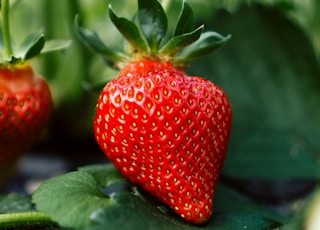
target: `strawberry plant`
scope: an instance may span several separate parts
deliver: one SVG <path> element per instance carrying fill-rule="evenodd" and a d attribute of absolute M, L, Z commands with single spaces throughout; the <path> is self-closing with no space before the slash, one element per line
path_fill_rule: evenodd
<path fill-rule="evenodd" d="M 284 8 L 271 7 L 274 1 L 268 1 L 267 6 L 262 4 L 241 4 L 230 11 L 215 11 L 213 17 L 208 18 L 206 30 L 215 29 L 225 34 L 231 33 L 233 37 L 218 55 L 208 56 L 198 61 L 187 55 L 191 53 L 197 41 L 165 59 L 157 56 L 171 39 L 168 32 L 158 45 L 150 45 L 139 23 L 139 13 L 133 17 L 137 30 L 127 20 L 117 16 L 120 11 L 115 3 L 109 11 L 111 22 L 137 32 L 139 36 L 146 44 L 151 53 L 145 56 L 144 49 L 130 51 L 131 43 L 124 40 L 116 53 L 112 52 L 110 44 L 117 34 L 108 29 L 106 44 L 95 33 L 81 27 L 77 18 L 76 28 L 82 40 L 102 55 L 104 61 L 121 72 L 103 88 L 96 110 L 97 114 L 94 120 L 94 130 L 100 143 L 105 138 L 109 145 L 100 147 L 110 159 L 111 153 L 121 159 L 114 161 L 115 168 L 112 164 L 90 165 L 47 180 L 33 193 L 32 197 L 13 194 L 0 196 L 0 228 L 29 229 L 41 228 L 58 229 L 62 228 L 73 229 L 186 229 L 248 229 L 313 230 L 318 229 L 319 203 L 319 192 L 311 200 L 315 182 L 319 179 L 320 172 L 318 151 L 319 147 L 319 112 L 317 105 L 319 94 L 319 64 L 310 41 L 303 31 L 283 13 Z M 175 121 L 176 114 L 166 112 L 165 100 L 172 108 L 178 95 L 173 86 L 164 83 L 188 78 L 184 87 L 187 93 L 189 84 L 204 84 L 210 80 L 223 88 L 232 106 L 232 130 L 221 177 L 214 189 L 214 200 L 211 217 L 202 224 L 181 217 L 189 214 L 177 212 L 176 208 L 185 196 L 177 199 L 177 205 L 166 204 L 160 197 L 158 188 L 173 189 L 175 184 L 167 188 L 165 182 L 173 181 L 171 174 L 177 175 L 190 167 L 173 168 L 170 161 L 165 161 L 158 169 L 159 150 L 154 160 L 146 154 L 159 147 L 149 139 L 158 141 L 169 151 L 177 134 L 164 131 L 178 129 L 182 138 L 177 142 L 181 144 L 186 132 L 194 139 L 193 129 L 183 132 Z M 189 15 L 188 20 L 193 18 L 182 1 L 160 1 L 169 18 L 179 18 L 179 11 Z M 146 188 L 133 179 L 136 173 L 137 166 L 141 166 L 140 179 L 147 175 Z M 166 121 L 152 115 L 151 110 L 160 108 L 170 119 Z M 171 169 L 169 177 L 159 180 L 152 190 L 148 190 L 160 174 L 167 173 L 167 169 Z M 94 68 L 93 79 L 101 79 L 106 68 Z M 152 100 L 158 97 L 147 97 L 151 93 L 161 93 L 162 102 Z M 123 92 L 126 84 L 131 86 L 133 98 Z M 139 150 L 129 145 L 136 135 L 138 139 Z M 209 37 L 204 44 L 209 44 L 212 40 L 219 41 L 225 37 Z M 87 23 L 88 16 L 80 13 L 81 25 Z M 147 79 L 145 72 L 152 73 L 157 72 L 157 78 Z M 95 154 L 93 149 L 85 153 L 88 160 Z M 172 21 L 168 20 L 168 31 L 175 29 Z M 81 154 L 75 156 L 70 159 L 74 166 Z M 152 118 L 151 122 L 144 122 L 145 113 Z M 86 70 L 91 69 L 89 59 L 84 66 Z M 138 100 L 142 96 L 152 107 Z M 132 112 L 126 113 L 127 104 L 132 107 Z M 101 114 L 114 119 L 99 119 Z M 162 86 L 172 94 L 165 95 Z M 188 61 L 191 65 L 184 65 L 183 57 Z M 128 138 L 125 131 L 127 126 L 130 130 Z M 179 185 L 175 194 L 181 194 Z M 76 112 L 74 118 L 83 117 Z M 207 12 L 213 9 L 205 5 Z M 124 48 L 130 52 L 118 52 Z M 208 80 L 200 78 L 194 76 L 205 76 Z M 185 150 L 193 146 L 185 144 Z M 103 36 L 104 31 L 99 31 L 99 36 Z M 167 8 L 169 3 L 175 9 Z M 202 91 L 197 90 L 199 98 Z M 189 28 L 189 34 L 195 31 Z M 199 121 L 192 116 L 194 122 Z M 118 95 L 117 90 L 123 90 Z M 192 123 L 193 128 L 198 123 Z M 174 155 L 167 156 L 173 159 Z"/>
<path fill-rule="evenodd" d="M 4 183 L 7 176 L 14 172 L 14 165 L 19 158 L 37 139 L 43 130 L 51 114 L 53 104 L 49 87 L 46 81 L 34 71 L 30 64 L 30 60 L 39 54 L 65 48 L 67 44 L 62 41 L 48 41 L 45 46 L 45 38 L 42 33 L 29 35 L 21 45 L 13 49 L 10 36 L 9 19 L 9 0 L 4 0 L 1 5 L 2 21 L 2 32 L 4 48 L 1 53 L 0 72 L 0 170 L 1 174 L 0 179 L 0 183 Z"/>
<path fill-rule="evenodd" d="M 94 33 L 78 27 L 78 31 L 81 38 L 88 46 L 100 54 L 120 71 L 116 79 L 107 84 L 100 95 L 94 120 L 94 129 L 96 140 L 108 158 L 128 180 L 142 187 L 159 200 L 168 205 L 183 218 L 191 223 L 202 224 L 209 220 L 212 212 L 214 192 L 221 170 L 226 153 L 231 124 L 231 106 L 225 93 L 216 85 L 209 81 L 199 77 L 189 76 L 182 69 L 188 61 L 213 50 L 224 44 L 229 37 L 224 37 L 214 32 L 203 32 L 203 25 L 193 30 L 192 10 L 187 3 L 182 1 L 182 10 L 172 37 L 165 42 L 164 38 L 167 32 L 167 17 L 164 10 L 159 2 L 155 1 L 138 1 L 138 26 L 132 21 L 117 16 L 109 6 L 109 13 L 110 19 L 126 39 L 129 44 L 124 53 L 108 48 Z"/>

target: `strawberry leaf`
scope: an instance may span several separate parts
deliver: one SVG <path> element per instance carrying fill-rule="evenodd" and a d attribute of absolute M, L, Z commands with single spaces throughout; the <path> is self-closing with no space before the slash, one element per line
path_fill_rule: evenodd
<path fill-rule="evenodd" d="M 185 0 L 175 0 L 173 1 L 167 1 L 163 2 L 162 0 L 162 4 L 167 16 L 168 26 L 168 28 L 166 36 L 162 41 L 162 43 L 163 43 L 173 37 L 175 29 L 177 28 L 177 24 L 178 20 L 181 15 L 183 9 L 184 1 Z M 184 32 L 181 34 L 189 32 L 195 29 L 193 28 L 195 27 L 191 27 L 190 30 Z"/>
<path fill-rule="evenodd" d="M 53 220 L 57 222 L 64 227 L 70 227 L 82 229 L 90 224 L 90 214 L 97 209 L 101 207 L 114 205 L 115 201 L 111 198 L 105 196 L 99 189 L 99 185 L 92 175 L 86 172 L 78 171 L 77 172 L 73 172 L 57 177 L 51 179 L 43 183 L 37 191 L 33 195 L 33 201 L 36 205 L 37 210 L 49 214 Z"/>
<path fill-rule="evenodd" d="M 29 47 L 33 45 L 33 43 L 39 39 L 39 37 L 43 37 L 44 35 L 41 33 L 33 33 L 29 35 L 28 35 L 17 48 L 17 51 L 18 55 L 16 56 L 25 56 L 25 54 L 29 48 Z"/>
<path fill-rule="evenodd" d="M 225 44 L 231 37 L 231 35 L 228 35 L 225 37 L 213 31 L 208 31 L 201 34 L 200 39 L 195 42 L 184 50 L 182 52 L 176 60 L 175 62 L 187 62 L 189 61 L 208 54 L 219 48 Z"/>
<path fill-rule="evenodd" d="M 11 194 L 0 198 L 0 214 L 16 213 L 23 212 L 28 212 L 35 211 L 35 209 L 29 197 L 24 196 L 20 194 Z"/>
<path fill-rule="evenodd" d="M 43 54 L 56 51 L 60 51 L 64 50 L 70 46 L 71 42 L 72 41 L 60 40 L 53 40 L 45 41 L 45 36 L 41 33 L 33 33 L 26 37 L 19 47 L 17 49 L 17 57 L 13 57 L 11 58 L 10 63 L 20 62 L 22 60 L 27 60 L 32 58 L 40 54 Z"/>
<path fill-rule="evenodd" d="M 120 173 L 119 171 L 115 170 L 115 168 L 111 165 L 106 166 L 105 164 L 100 164 L 102 165 L 90 165 L 81 167 L 77 170 L 81 171 L 86 172 L 92 175 L 101 187 L 107 187 L 115 183 L 121 182 L 125 182 L 126 180 Z"/>
<path fill-rule="evenodd" d="M 36 37 L 35 37 L 33 41 L 31 41 L 31 45 L 29 46 L 28 47 L 24 55 L 23 59 L 26 60 L 30 59 L 38 55 L 41 51 L 44 46 L 45 42 L 45 38 L 43 34 L 41 34 Z"/>
<path fill-rule="evenodd" d="M 193 29 L 194 23 L 194 16 L 192 8 L 186 3 L 188 2 L 183 1 L 183 8 L 182 8 L 174 34 L 174 36 L 178 36 L 189 32 Z"/>
<path fill-rule="evenodd" d="M 87 29 L 81 28 L 79 24 L 79 17 L 75 17 L 75 28 L 76 32 L 83 43 L 88 46 L 88 47 L 102 56 L 108 60 L 112 62 L 120 62 L 127 59 L 128 57 L 122 53 L 121 53 L 109 48 L 103 43 L 98 34 Z"/>
<path fill-rule="evenodd" d="M 75 25 L 76 31 L 82 42 L 94 51 L 102 56 L 110 64 L 114 67 L 122 68 L 129 60 L 134 61 L 144 59 L 152 59 L 179 65 L 185 65 L 187 61 L 198 57 L 213 51 L 225 43 L 231 36 L 224 37 L 213 32 L 201 37 L 202 27 L 193 30 L 194 20 L 193 12 L 190 6 L 184 0 L 179 0 L 163 2 L 166 12 L 158 0 L 138 0 L 138 9 L 137 16 L 133 21 L 116 15 L 109 5 L 109 16 L 112 22 L 118 30 L 125 38 L 130 46 L 131 50 L 123 49 L 119 52 L 105 45 L 96 33 L 80 27 L 78 16 L 75 20 Z M 183 55 L 176 56 L 183 48 L 187 48 Z M 195 45 L 188 47 L 191 43 Z"/>
<path fill-rule="evenodd" d="M 108 226 L 112 226 L 113 230 L 119 228 L 126 230 L 127 229 L 142 229 L 140 228 L 148 229 L 177 229 L 185 225 L 185 229 L 194 229 L 193 227 L 183 223 L 179 218 L 175 219 L 171 217 L 173 214 L 168 215 L 166 212 L 163 212 L 158 208 L 162 206 L 151 198 L 146 195 L 139 192 L 138 196 L 136 195 L 131 195 L 128 193 L 120 193 L 115 195 L 115 199 L 117 200 L 118 206 L 111 207 L 99 209 L 91 215 L 92 220 L 94 224 L 88 229 L 104 229 Z M 155 205 L 159 205 L 158 207 Z"/>
<path fill-rule="evenodd" d="M 110 18 L 113 23 L 126 39 L 134 49 L 138 50 L 139 53 L 143 52 L 147 52 L 149 50 L 149 46 L 145 40 L 142 36 L 137 26 L 132 22 L 124 18 L 120 18 L 116 16 L 116 15 L 113 11 L 110 4 L 109 9 L 109 14 Z"/>
<path fill-rule="evenodd" d="M 80 171 L 73 172 L 57 177 L 45 181 L 33 195 L 33 201 L 39 211 L 46 213 L 63 227 L 67 227 L 77 229 L 89 229 L 93 230 L 112 229 L 149 229 L 158 230 L 165 229 L 171 230 L 178 229 L 191 230 L 199 229 L 199 227 L 191 225 L 175 214 L 172 210 L 155 199 L 142 190 L 136 187 L 131 187 L 115 168 L 110 164 L 106 165 L 91 165 L 79 168 Z M 205 225 L 201 228 L 210 230 L 217 229 L 225 230 L 230 229 L 242 229 L 245 225 L 247 229 L 271 229 L 282 224 L 276 219 L 280 219 L 266 211 L 262 208 L 247 201 L 243 202 L 244 198 L 238 195 L 234 196 L 230 195 L 230 191 L 222 187 L 222 189 L 217 189 L 216 199 L 222 201 L 216 205 L 217 212 L 214 213 L 212 219 Z"/>
<path fill-rule="evenodd" d="M 17 50 L 18 52 L 16 59 L 20 59 L 27 60 L 32 58 L 36 56 L 40 53 L 44 46 L 45 42 L 45 38 L 43 34 L 41 33 L 33 33 L 26 37 Z"/>
<path fill-rule="evenodd" d="M 203 30 L 204 26 L 200 26 L 200 27 L 193 31 L 189 33 L 184 34 L 174 37 L 167 42 L 159 51 L 163 56 L 173 56 L 182 49 L 187 46 L 191 44 L 197 40 L 200 36 Z"/>
<path fill-rule="evenodd" d="M 275 222 L 269 220 L 262 216 L 255 213 L 252 213 L 244 211 L 238 212 L 218 213 L 212 217 L 212 228 L 210 229 L 216 230 L 239 229 L 250 229 L 254 230 L 258 229 L 260 230 L 279 229 L 279 224 Z"/>
<path fill-rule="evenodd" d="M 247 196 L 229 187 L 225 183 L 220 182 L 217 187 L 215 193 L 214 212 L 218 213 L 239 212 L 255 213 L 268 219 L 278 223 L 287 223 L 289 218 L 271 210 L 254 202 Z"/>
<path fill-rule="evenodd" d="M 63 40 L 55 39 L 53 40 L 48 40 L 46 41 L 44 46 L 40 53 L 41 54 L 45 54 L 50 52 L 61 51 L 65 50 L 66 49 L 70 46 L 72 42 L 69 40 Z"/>
<path fill-rule="evenodd" d="M 180 229 L 189 230 L 194 230 L 199 229 L 199 227 L 191 225 L 176 217 L 171 212 L 170 214 L 160 211 L 159 207 L 147 203 L 138 197 L 132 196 L 128 196 L 128 194 L 118 194 L 117 198 L 119 206 L 115 206 L 111 208 L 105 208 L 99 209 L 91 215 L 91 218 L 94 223 L 88 230 L 94 230 L 113 229 L 121 229 L 125 230 L 138 229 L 163 230 L 161 229 L 172 230 Z M 258 229 L 261 230 L 273 229 L 279 227 L 279 224 L 268 219 L 258 214 L 244 211 L 240 211 L 236 212 L 226 212 L 216 213 L 208 224 L 202 227 L 202 229 L 211 230 L 244 229 L 242 228 L 254 230 Z"/>
<path fill-rule="evenodd" d="M 138 16 L 140 24 L 141 29 L 145 36 L 148 42 L 152 52 L 155 53 L 158 49 L 160 43 L 167 31 L 168 24 L 166 15 L 160 3 L 156 0 L 138 0 Z"/>

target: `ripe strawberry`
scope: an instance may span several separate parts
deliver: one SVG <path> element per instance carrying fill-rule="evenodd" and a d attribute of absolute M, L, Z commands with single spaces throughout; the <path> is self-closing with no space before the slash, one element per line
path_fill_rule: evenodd
<path fill-rule="evenodd" d="M 0 66 L 0 149 L 0 163 L 10 162 L 16 159 L 33 144 L 36 139 L 48 120 L 52 110 L 52 101 L 50 91 L 46 81 L 34 73 L 30 65 L 26 64 L 27 65 L 6 65 Z"/>
<path fill-rule="evenodd" d="M 129 68 L 142 70 L 129 73 L 108 83 L 99 97 L 96 114 L 94 121 L 94 130 L 97 141 L 111 162 L 131 181 L 138 184 L 159 199 L 170 206 L 185 219 L 198 223 L 208 220 L 212 211 L 214 189 L 225 157 L 231 118 L 231 111 L 229 103 L 224 93 L 215 85 L 209 81 L 199 77 L 190 77 L 180 73 L 173 68 L 154 70 L 145 73 L 144 67 L 149 70 L 149 65 L 157 65 L 158 62 L 141 61 L 130 64 Z"/>
<path fill-rule="evenodd" d="M 126 54 L 111 51 L 99 39 L 97 35 L 77 26 L 78 33 L 85 43 L 119 67 L 120 71 L 117 78 L 109 82 L 104 88 L 98 100 L 94 122 L 94 132 L 96 140 L 108 158 L 128 180 L 140 186 L 159 200 L 168 205 L 185 220 L 195 224 L 200 224 L 208 221 L 212 213 L 214 193 L 226 153 L 231 124 L 231 108 L 227 97 L 223 91 L 213 83 L 203 78 L 194 76 L 188 76 L 181 67 L 188 60 L 213 49 L 222 44 L 228 39 L 212 32 L 201 37 L 202 27 L 190 32 L 180 28 L 189 28 L 184 23 L 191 13 L 191 9 L 184 1 L 178 23 L 173 38 L 160 47 L 162 37 L 166 31 L 166 16 L 159 2 L 155 0 L 139 0 L 138 4 L 139 8 L 138 15 L 141 31 L 134 23 L 123 18 L 118 18 L 109 7 L 109 14 L 112 21 L 130 44 L 132 49 Z M 155 22 L 156 25 L 147 25 L 143 22 Z M 219 41 L 207 41 L 213 38 Z M 156 35 L 154 29 L 161 35 Z"/>
<path fill-rule="evenodd" d="M 52 40 L 49 46 L 45 47 L 45 39 L 43 33 L 29 35 L 19 47 L 12 47 L 9 26 L 9 0 L 3 0 L 1 5 L 2 33 L 3 50 L 0 51 L 1 56 L 0 63 L 0 176 L 0 186 L 5 183 L 8 178 L 14 171 L 13 167 L 20 155 L 30 147 L 39 135 L 48 120 L 52 110 L 52 101 L 50 91 L 48 85 L 45 80 L 33 72 L 33 70 L 28 61 L 41 53 L 45 53 L 65 49 L 69 44 L 69 42 Z M 18 56 L 14 55 L 14 48 L 16 48 Z"/>

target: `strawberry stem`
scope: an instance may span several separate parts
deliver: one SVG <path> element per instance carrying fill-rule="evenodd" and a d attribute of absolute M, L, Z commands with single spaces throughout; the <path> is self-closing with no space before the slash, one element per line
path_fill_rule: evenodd
<path fill-rule="evenodd" d="M 5 50 L 5 54 L 9 59 L 13 54 L 13 53 L 10 36 L 9 16 L 9 0 L 2 0 L 1 4 L 2 18 L 2 24 L 3 22 L 2 29 L 2 33 Z"/>
<path fill-rule="evenodd" d="M 11 228 L 16 229 L 14 228 L 24 227 L 28 225 L 32 226 L 33 225 L 56 225 L 56 223 L 52 221 L 48 215 L 43 213 L 37 212 L 21 212 L 23 213 L 18 213 L 0 214 L 0 229 L 7 229 Z"/>

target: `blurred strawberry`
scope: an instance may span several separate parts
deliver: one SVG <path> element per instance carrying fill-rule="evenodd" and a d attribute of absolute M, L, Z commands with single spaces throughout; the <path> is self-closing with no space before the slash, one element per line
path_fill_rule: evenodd
<path fill-rule="evenodd" d="M 10 35 L 9 22 L 9 0 L 2 0 L 1 5 L 3 50 L 0 50 L 1 57 L 0 64 L 0 175 L 0 185 L 4 184 L 9 175 L 14 172 L 14 166 L 19 158 L 37 139 L 43 130 L 52 112 L 52 100 L 50 90 L 46 81 L 35 73 L 29 62 L 29 60 L 37 56 L 38 54 L 65 49 L 69 44 L 69 42 L 52 40 L 47 42 L 48 46 L 45 47 L 45 39 L 42 33 L 29 35 L 22 43 L 19 47 L 12 47 Z"/>
<path fill-rule="evenodd" d="M 34 143 L 45 126 L 52 112 L 52 100 L 49 87 L 45 80 L 39 76 L 35 74 L 31 66 L 27 64 L 14 64 L 10 65 L 6 65 L 0 66 L 0 163 L 9 162 L 16 159 L 30 147 Z"/>

